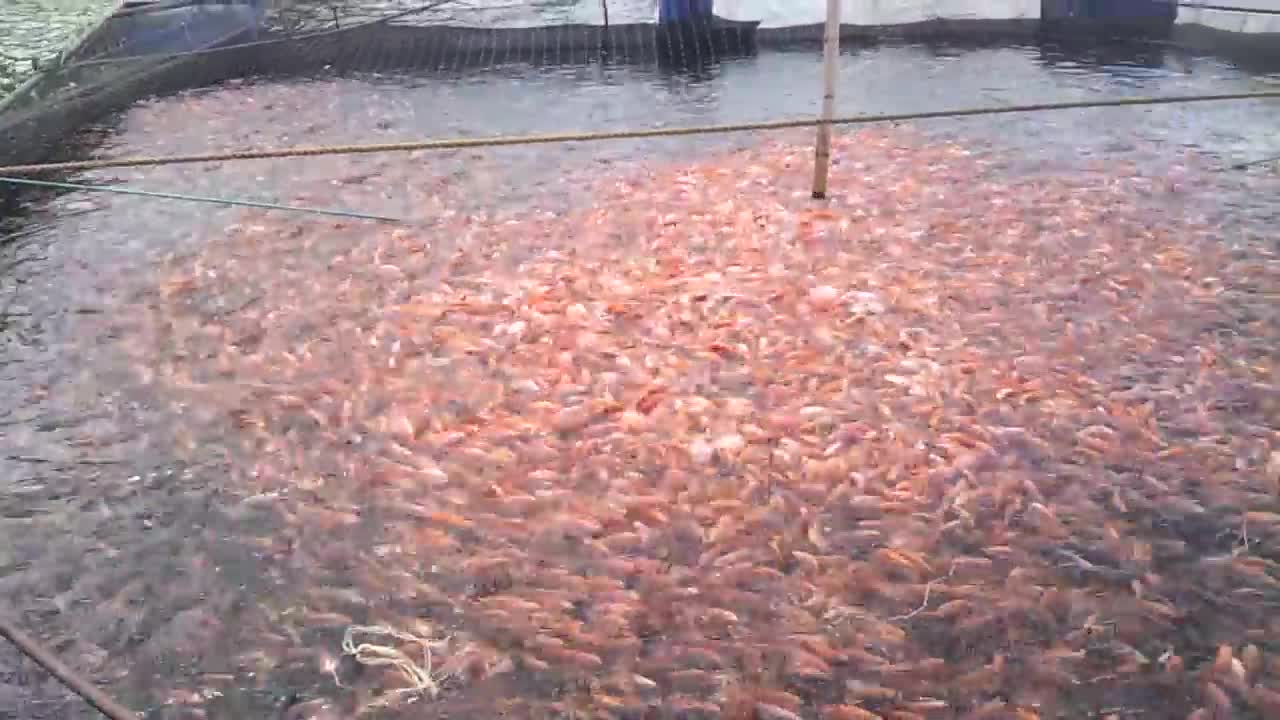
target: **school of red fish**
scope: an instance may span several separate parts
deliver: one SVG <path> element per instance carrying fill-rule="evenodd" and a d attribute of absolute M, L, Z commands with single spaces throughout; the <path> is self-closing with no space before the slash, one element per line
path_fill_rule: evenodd
<path fill-rule="evenodd" d="M 1210 223 L 1170 210 L 1195 175 L 1149 177 L 1130 167 L 1064 177 L 995 174 L 989 157 L 892 129 L 839 137 L 827 203 L 809 199 L 810 146 L 778 141 L 595 181 L 589 204 L 498 219 L 434 209 L 431 221 L 395 226 L 253 213 L 195 255 L 171 259 L 132 348 L 149 379 L 207 422 L 235 427 L 244 508 L 272 507 L 287 520 L 257 550 L 326 568 L 332 581 L 302 593 L 241 665 L 266 670 L 283 655 L 306 657 L 327 688 L 290 717 L 340 717 L 374 713 L 479 717 L 789 719 L 1280 718 L 1280 396 L 1270 303 L 1280 287 L 1280 258 L 1265 246 L 1237 252 Z"/>

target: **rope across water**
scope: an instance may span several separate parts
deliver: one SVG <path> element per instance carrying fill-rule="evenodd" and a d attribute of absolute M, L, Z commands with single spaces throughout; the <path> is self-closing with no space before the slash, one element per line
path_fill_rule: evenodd
<path fill-rule="evenodd" d="M 814 118 L 682 127 L 467 138 L 429 139 L 391 143 L 359 144 L 250 149 L 214 153 L 109 159 L 6 166 L 0 167 L 0 174 L 6 176 L 112 168 L 137 167 L 249 160 L 474 148 L 704 135 L 815 127 L 824 121 Z M 832 118 L 831 125 L 851 125 L 1098 108 L 1167 105 L 1205 102 L 1280 99 L 1280 90 L 1251 92 L 1166 96 L 1141 96 L 1121 98 L 965 108 L 905 113 L 852 115 Z"/>

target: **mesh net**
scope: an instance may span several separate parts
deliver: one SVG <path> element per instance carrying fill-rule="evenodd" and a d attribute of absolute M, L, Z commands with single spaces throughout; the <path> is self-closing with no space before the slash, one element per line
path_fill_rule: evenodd
<path fill-rule="evenodd" d="M 440 12 L 415 12 L 417 23 L 372 20 L 335 13 L 327 22 L 318 22 L 314 13 L 279 13 L 265 23 L 262 10 L 242 4 L 212 4 L 160 9 L 142 7 L 115 14 L 50 68 L 12 93 L 0 110 L 0 137 L 5 137 L 5 160 L 12 162 L 44 156 L 82 125 L 145 96 L 208 85 L 232 77 L 402 70 L 436 71 L 491 67 L 509 63 L 583 63 L 611 49 L 621 61 L 652 61 L 661 55 L 685 59 L 750 51 L 753 36 L 748 27 L 728 23 L 657 33 L 651 26 L 623 25 L 609 28 L 581 25 L 553 27 L 476 29 L 451 24 L 480 16 L 474 9 L 464 17 Z M 528 7 L 508 10 L 531 18 Z"/>
<path fill-rule="evenodd" d="M 56 57 L 26 41 L 36 54 L 9 59 L 8 97 L 0 105 L 0 159 L 9 164 L 51 157 L 82 127 L 142 98 L 210 85 L 232 78 L 392 72 L 452 72 L 520 64 L 576 66 L 604 59 L 616 65 L 708 66 L 720 59 L 747 56 L 760 49 L 812 49 L 820 40 L 825 2 L 721 1 L 713 19 L 654 26 L 656 3 L 645 0 L 602 2 L 344 2 L 296 2 L 269 4 L 264 0 L 220 0 L 197 2 L 149 2 L 127 7 L 98 23 Z M 1030 42 L 1059 20 L 1105 14 L 1099 32 L 1117 23 L 1159 35 L 1170 28 L 1175 5 L 1157 0 L 1135 0 L 1112 12 L 1086 3 L 1015 0 L 976 4 L 970 0 L 843 2 L 843 37 L 861 42 L 940 40 L 969 43 Z M 1211 45 L 1221 32 L 1252 38 L 1251 55 L 1275 53 L 1266 40 L 1276 31 L 1262 15 L 1227 11 L 1215 6 L 1184 9 L 1197 42 Z M 17 87 L 15 71 L 27 74 L 26 82 Z M 30 24 L 14 22 L 11 34 Z M 22 8 L 6 11 L 22 18 Z M 91 13 L 76 16 L 82 25 Z"/>
<path fill-rule="evenodd" d="M 605 3 L 500 3 L 479 5 L 450 1 L 429 3 L 356 3 L 340 7 L 317 3 L 295 3 L 268 12 L 257 2 L 149 3 L 117 12 L 9 97 L 0 109 L 0 137 L 5 138 L 3 158 L 8 164 L 49 156 L 78 128 L 142 97 L 205 86 L 236 77 L 337 74 L 350 72 L 443 71 L 492 68 L 510 64 L 581 65 L 605 58 L 614 64 L 696 66 L 754 53 L 761 43 L 774 48 L 813 45 L 820 42 L 823 5 L 815 2 L 803 5 L 725 3 L 715 18 L 654 26 L 654 6 L 647 2 L 611 3 L 607 27 Z M 916 38 L 954 34 L 948 22 L 963 22 L 969 40 L 1031 36 L 1037 9 L 1027 2 L 1006 2 L 975 13 L 970 2 L 848 4 L 846 36 Z"/>
<path fill-rule="evenodd" d="M 432 72 L 489 69 L 515 64 L 581 66 L 604 59 L 613 65 L 707 67 L 721 59 L 749 56 L 760 48 L 810 50 L 820 42 L 824 2 L 787 3 L 740 0 L 718 4 L 714 18 L 654 26 L 655 3 L 637 0 L 605 2 L 350 2 L 341 4 L 301 2 L 268 5 L 264 0 L 220 0 L 216 1 L 138 3 L 115 12 L 12 91 L 0 106 L 0 157 L 7 165 L 55 156 L 78 129 L 144 97 L 207 86 L 232 78 L 335 75 L 347 73 Z M 1086 4 L 1027 0 L 975 4 L 970 0 L 915 0 L 911 2 L 844 2 L 842 35 L 848 41 L 866 42 L 935 40 L 967 43 L 1030 42 L 1056 21 L 1103 11 Z M 1105 13 L 1107 22 L 1160 35 L 1170 29 L 1175 5 L 1159 0 L 1139 0 Z M 1187 9 L 1205 43 L 1213 39 L 1205 13 L 1222 15 L 1221 10 Z M 1252 27 L 1256 55 L 1274 28 Z M 1227 30 L 1240 30 L 1242 13 L 1228 14 Z"/>

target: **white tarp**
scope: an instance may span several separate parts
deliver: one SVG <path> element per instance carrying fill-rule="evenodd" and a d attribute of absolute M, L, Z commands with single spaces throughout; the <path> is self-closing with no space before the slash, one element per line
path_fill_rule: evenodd
<path fill-rule="evenodd" d="M 842 0 L 842 23 L 857 25 L 881 25 L 910 23 L 934 19 L 996 19 L 1039 18 L 1041 0 Z M 722 17 L 737 20 L 760 20 L 763 27 L 780 27 L 817 24 L 825 21 L 826 0 L 715 0 L 715 13 Z M 649 22 L 656 18 L 656 0 L 604 0 L 608 4 L 611 22 Z M 572 9 L 572 21 L 598 24 L 602 21 L 601 0 L 585 0 Z"/>
<path fill-rule="evenodd" d="M 1227 11 L 1184 6 L 1179 9 L 1178 24 L 1196 24 L 1223 31 L 1247 34 L 1263 34 L 1280 33 L 1280 14 Z M 1253 5 L 1280 5 L 1276 2 L 1268 3 L 1257 0 Z"/>
<path fill-rule="evenodd" d="M 997 19 L 1038 18 L 1040 14 L 1040 0 L 842 0 L 841 19 L 843 24 L 863 25 L 905 24 L 940 18 L 947 19 Z M 826 0 L 717 0 L 715 8 L 716 14 L 726 18 L 738 20 L 762 20 L 762 27 L 780 27 L 822 23 L 826 19 Z"/>
<path fill-rule="evenodd" d="M 602 24 L 603 6 L 607 4 L 611 23 L 654 22 L 657 14 L 657 0 L 541 0 L 533 4 L 508 0 L 478 0 L 469 6 L 447 6 L 446 18 L 425 14 L 420 21 L 432 23 L 447 22 L 456 24 L 487 27 L 527 27 L 561 23 Z M 868 26 L 904 24 L 934 19 L 1040 19 L 1040 0 L 842 0 L 842 23 Z M 1280 31 L 1280 15 L 1266 13 L 1280 12 L 1280 0 L 1205 0 L 1203 4 L 1219 7 L 1226 6 L 1261 12 L 1245 12 L 1198 8 L 1199 0 L 1184 0 L 1179 10 L 1179 23 L 1197 23 L 1229 31 L 1251 33 Z M 759 20 L 765 28 L 820 24 L 825 20 L 826 0 L 715 0 L 716 15 L 737 20 Z M 387 12 L 402 9 L 404 4 L 422 0 L 389 0 Z"/>

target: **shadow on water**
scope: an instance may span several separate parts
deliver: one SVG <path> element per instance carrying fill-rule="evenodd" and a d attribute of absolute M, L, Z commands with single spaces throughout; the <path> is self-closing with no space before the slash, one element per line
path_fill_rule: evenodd
<path fill-rule="evenodd" d="M 1100 40 L 1080 38 L 1075 39 L 1057 38 L 1043 40 L 1038 46 L 1037 60 L 1047 68 L 1054 69 L 1077 68 L 1083 72 L 1125 75 L 1134 71 L 1161 69 L 1165 67 L 1169 49 L 1166 43 L 1134 39 L 1127 40 L 1109 39 Z"/>

